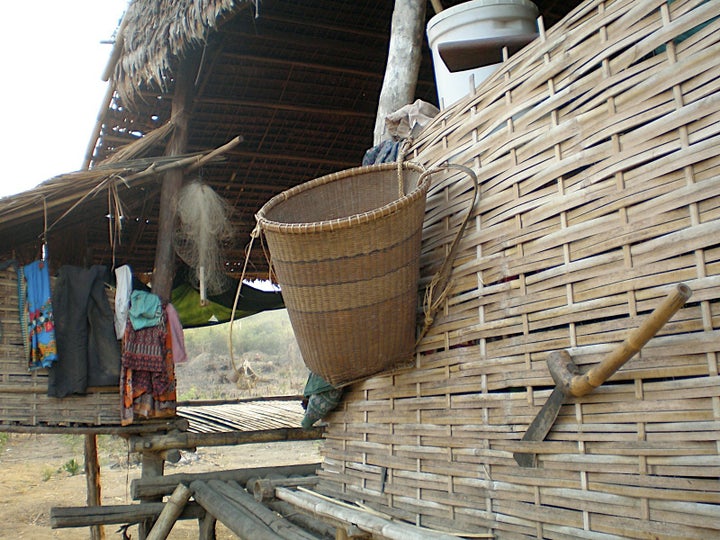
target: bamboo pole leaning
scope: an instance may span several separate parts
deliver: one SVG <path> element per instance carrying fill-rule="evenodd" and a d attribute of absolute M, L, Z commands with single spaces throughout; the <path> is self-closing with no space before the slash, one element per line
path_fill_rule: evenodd
<path fill-rule="evenodd" d="M 317 515 L 335 519 L 343 522 L 355 524 L 361 530 L 392 540 L 415 540 L 420 537 L 426 540 L 457 540 L 456 536 L 419 527 L 406 523 L 394 522 L 364 510 L 328 500 L 306 492 L 294 491 L 287 488 L 278 487 L 275 494 L 278 498 Z"/>
<path fill-rule="evenodd" d="M 179 484 L 167 502 L 154 525 L 147 536 L 145 540 L 162 540 L 166 539 L 182 512 L 192 494 L 191 490 L 183 484 Z"/>
<path fill-rule="evenodd" d="M 284 517 L 276 513 L 263 504 L 259 502 L 239 484 L 235 482 L 223 482 L 216 480 L 208 482 L 212 488 L 234 504 L 239 506 L 245 511 L 258 519 L 273 531 L 286 540 L 317 540 L 316 536 L 302 529 L 288 520 Z"/>
<path fill-rule="evenodd" d="M 215 490 L 207 482 L 196 481 L 189 485 L 196 501 L 209 513 L 226 526 L 234 533 L 241 538 L 251 538 L 255 540 L 285 540 L 276 533 L 258 518 L 248 512 L 238 505 L 234 504 Z"/>
<path fill-rule="evenodd" d="M 171 494 L 176 485 L 180 483 L 189 485 L 196 481 L 207 481 L 215 479 L 226 481 L 233 481 L 243 484 L 248 482 L 253 478 L 260 478 L 272 475 L 285 475 L 306 476 L 314 474 L 321 467 L 319 462 L 282 466 L 257 467 L 198 473 L 180 473 L 154 478 L 138 478 L 131 481 L 130 491 L 132 499 L 137 499 L 154 496 Z"/>

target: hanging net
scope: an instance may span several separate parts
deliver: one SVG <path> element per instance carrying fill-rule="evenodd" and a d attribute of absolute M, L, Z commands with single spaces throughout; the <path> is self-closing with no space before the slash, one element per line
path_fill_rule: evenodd
<path fill-rule="evenodd" d="M 175 234 L 175 252 L 190 268 L 188 278 L 193 286 L 205 291 L 209 295 L 217 295 L 228 289 L 233 284 L 225 273 L 223 251 L 233 238 L 234 232 L 229 218 L 231 210 L 228 204 L 207 185 L 195 180 L 182 188 L 178 196 L 177 205 L 177 228 Z"/>

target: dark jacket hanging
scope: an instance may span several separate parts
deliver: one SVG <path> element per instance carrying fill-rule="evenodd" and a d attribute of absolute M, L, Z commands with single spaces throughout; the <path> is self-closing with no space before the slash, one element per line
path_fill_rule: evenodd
<path fill-rule="evenodd" d="M 73 394 L 85 394 L 88 387 L 119 385 L 121 347 L 115 335 L 113 315 L 105 290 L 104 282 L 107 276 L 107 267 L 99 265 L 88 268 L 65 266 L 60 268 L 53 292 L 52 299 L 55 314 L 58 361 L 49 371 L 48 395 L 52 397 L 63 397 Z"/>

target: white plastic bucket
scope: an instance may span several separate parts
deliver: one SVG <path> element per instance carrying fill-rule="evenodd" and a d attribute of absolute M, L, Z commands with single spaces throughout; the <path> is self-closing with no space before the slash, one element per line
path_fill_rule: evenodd
<path fill-rule="evenodd" d="M 472 0 L 443 10 L 430 19 L 427 26 L 427 35 L 432 54 L 439 104 L 441 109 L 446 108 L 474 91 L 472 84 L 476 87 L 500 67 L 500 63 L 462 71 L 451 72 L 444 63 L 438 51 L 439 44 L 486 38 L 496 38 L 537 32 L 538 9 L 530 0 Z"/>

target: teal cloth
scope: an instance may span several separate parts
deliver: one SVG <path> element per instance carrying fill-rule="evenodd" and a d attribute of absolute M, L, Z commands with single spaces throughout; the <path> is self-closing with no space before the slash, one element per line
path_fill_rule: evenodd
<path fill-rule="evenodd" d="M 334 387 L 318 375 L 310 372 L 303 394 L 306 399 L 305 406 L 305 413 L 301 423 L 302 429 L 310 429 L 315 423 L 323 418 L 330 412 L 337 407 L 342 398 L 343 391 Z"/>
<path fill-rule="evenodd" d="M 134 290 L 131 294 L 131 301 L 128 316 L 134 330 L 138 330 L 155 326 L 159 325 L 162 318 L 162 303 L 160 298 L 155 294 L 140 290 Z"/>

